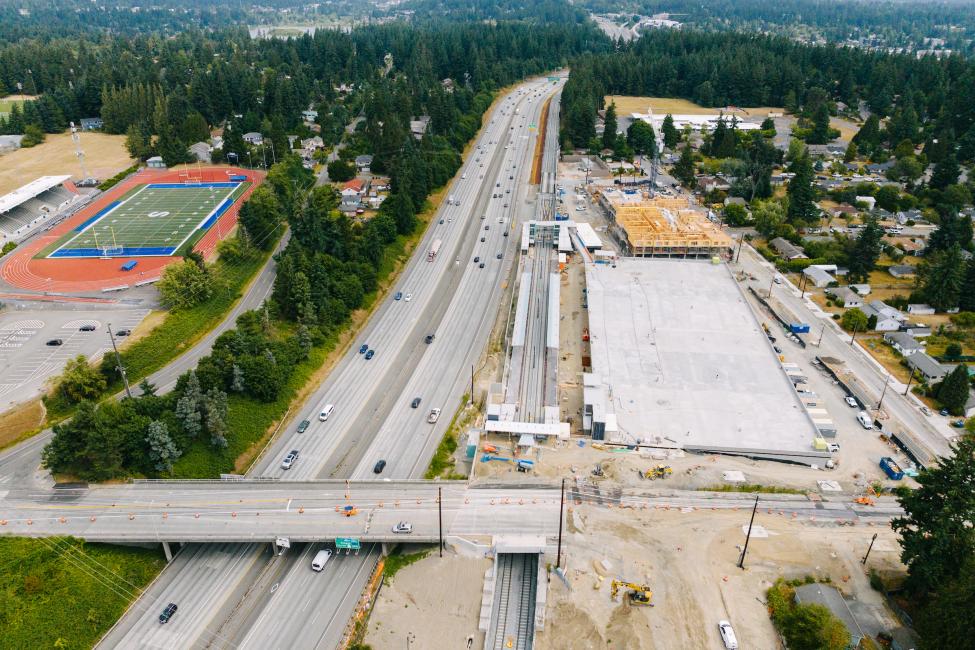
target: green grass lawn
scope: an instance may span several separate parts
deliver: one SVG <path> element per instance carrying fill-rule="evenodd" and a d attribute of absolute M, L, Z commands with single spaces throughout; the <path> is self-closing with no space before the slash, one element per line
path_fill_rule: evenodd
<path fill-rule="evenodd" d="M 30 539 L 2 537 L 0 541 L 0 647 L 14 649 L 57 648 L 90 648 L 101 638 L 165 565 L 161 551 L 87 543 L 71 538 Z"/>

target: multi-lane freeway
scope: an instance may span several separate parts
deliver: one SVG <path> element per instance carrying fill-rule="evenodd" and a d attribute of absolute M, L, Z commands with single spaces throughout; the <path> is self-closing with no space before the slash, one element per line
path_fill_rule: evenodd
<path fill-rule="evenodd" d="M 542 103 L 560 85 L 538 79 L 520 86 L 496 104 L 457 178 L 446 193 L 450 198 L 436 214 L 415 255 L 403 271 L 395 291 L 402 297 L 379 305 L 364 330 L 298 416 L 312 422 L 303 434 L 288 429 L 258 462 L 252 474 L 288 480 L 371 477 L 378 461 L 387 461 L 378 478 L 411 478 L 420 477 L 470 383 L 470 370 L 486 345 L 509 266 L 514 261 L 516 222 L 532 214 L 531 191 L 527 183 Z M 297 546 L 273 559 L 264 544 L 244 547 L 188 549 L 196 558 L 164 572 L 152 594 L 153 602 L 140 602 L 103 641 L 103 647 L 157 647 L 155 608 L 174 601 L 191 608 L 204 606 L 221 612 L 221 616 L 179 620 L 167 636 L 167 644 L 181 647 L 242 645 L 252 647 L 335 647 L 375 560 L 374 549 L 366 544 L 358 556 L 337 556 L 321 575 L 307 568 L 318 545 Z M 216 582 L 198 570 L 199 563 L 219 564 L 236 576 Z M 293 616 L 310 599 L 316 603 L 316 616 L 295 626 Z M 300 453 L 290 470 L 281 469 L 281 459 L 292 449 Z M 442 408 L 443 416 L 435 423 L 427 422 L 430 408 Z M 327 404 L 334 407 L 326 421 L 317 417 Z M 358 351 L 361 345 L 374 352 L 369 359 Z M 430 259 L 428 253 L 439 239 L 438 253 Z M 261 567 L 259 579 L 251 581 L 255 565 Z M 229 556 L 246 558 L 239 562 L 223 562 Z"/>

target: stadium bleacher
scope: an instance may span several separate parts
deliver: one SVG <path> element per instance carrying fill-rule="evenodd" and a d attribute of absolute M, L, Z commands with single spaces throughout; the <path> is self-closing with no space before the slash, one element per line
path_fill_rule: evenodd
<path fill-rule="evenodd" d="M 0 234 L 5 239 L 18 242 L 24 239 L 38 228 L 62 215 L 66 208 L 84 198 L 62 186 L 69 176 L 44 176 L 0 198 Z"/>

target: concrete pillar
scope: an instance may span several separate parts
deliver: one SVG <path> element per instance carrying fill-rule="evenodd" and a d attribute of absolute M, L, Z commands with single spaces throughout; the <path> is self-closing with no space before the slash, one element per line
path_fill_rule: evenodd
<path fill-rule="evenodd" d="M 168 542 L 163 540 L 162 546 L 167 563 L 172 561 L 173 555 Z"/>
<path fill-rule="evenodd" d="M 381 546 L 381 552 L 383 557 L 387 557 L 391 554 L 392 550 L 395 545 L 385 542 L 383 542 Z"/>

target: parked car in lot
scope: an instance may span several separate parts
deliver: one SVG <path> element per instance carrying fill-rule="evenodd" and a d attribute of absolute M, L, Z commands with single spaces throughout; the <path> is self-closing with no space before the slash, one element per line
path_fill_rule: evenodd
<path fill-rule="evenodd" d="M 955 428 L 964 428 L 965 426 L 965 420 L 963 419 L 957 419 L 951 422 L 951 426 Z"/>
<path fill-rule="evenodd" d="M 51 339 L 46 342 L 47 347 L 48 346 L 60 346 L 64 343 L 62 339 Z"/>
<path fill-rule="evenodd" d="M 949 414 L 949 412 L 947 408 L 942 408 L 939 412 L 940 415 L 943 416 L 948 416 Z"/>
<path fill-rule="evenodd" d="M 408 534 L 412 533 L 413 528 L 411 522 L 401 521 L 392 527 L 392 532 L 399 534 Z"/>
<path fill-rule="evenodd" d="M 96 326 L 92 324 L 86 324 L 79 327 L 79 331 L 88 332 L 94 331 L 96 330 Z"/>
<path fill-rule="evenodd" d="M 159 617 L 160 624 L 166 624 L 172 617 L 176 613 L 178 606 L 174 603 L 169 603 Z"/>
<path fill-rule="evenodd" d="M 297 429 L 297 433 L 303 433 L 307 430 L 310 425 L 310 421 L 306 419 L 301 421 L 298 425 Z"/>
<path fill-rule="evenodd" d="M 736 650 L 739 648 L 736 636 L 730 622 L 723 620 L 718 622 L 719 634 L 726 650 Z"/>
<path fill-rule="evenodd" d="M 115 332 L 115 336 L 120 337 L 130 336 L 131 332 L 129 329 L 122 329 Z"/>
<path fill-rule="evenodd" d="M 281 468 L 285 470 L 289 470 L 293 465 L 296 461 L 299 455 L 299 451 L 295 449 L 290 451 L 282 461 Z"/>
<path fill-rule="evenodd" d="M 929 408 L 925 406 L 920 406 L 920 410 L 924 415 L 929 416 L 931 415 L 931 412 Z"/>

